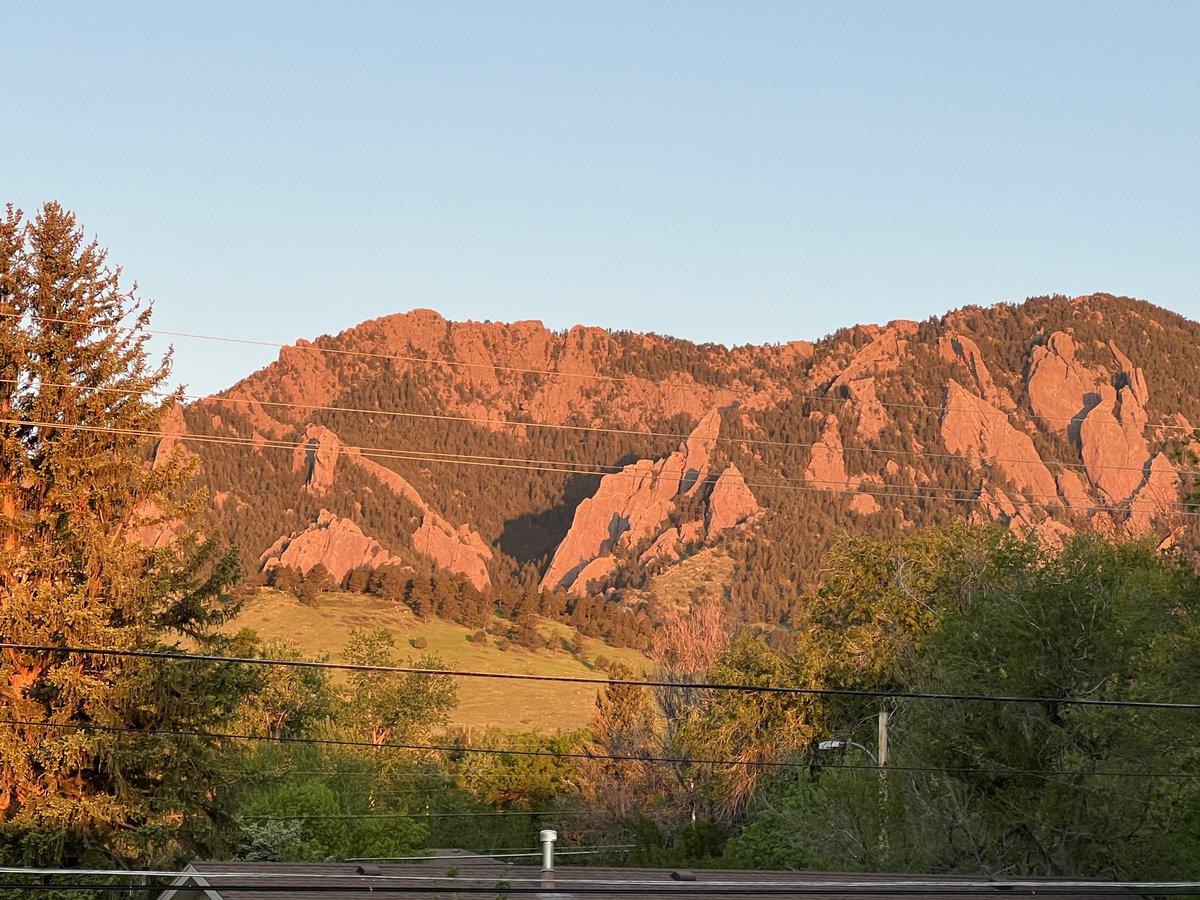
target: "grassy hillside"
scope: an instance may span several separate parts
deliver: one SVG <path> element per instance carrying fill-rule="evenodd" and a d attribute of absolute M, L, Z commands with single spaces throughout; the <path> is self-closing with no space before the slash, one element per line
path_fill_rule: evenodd
<path fill-rule="evenodd" d="M 398 647 L 415 658 L 427 653 L 437 653 L 449 668 L 493 672 L 591 677 L 604 677 L 590 664 L 599 657 L 620 662 L 639 672 L 645 669 L 649 662 L 634 650 L 610 647 L 589 637 L 584 639 L 583 661 L 565 648 L 576 632 L 560 623 L 544 622 L 538 628 L 550 646 L 535 652 L 510 644 L 502 651 L 490 634 L 481 645 L 470 640 L 473 630 L 442 620 L 419 621 L 406 606 L 360 594 L 323 593 L 316 608 L 301 604 L 290 594 L 264 589 L 247 601 L 241 614 L 225 626 L 228 631 L 251 628 L 265 641 L 292 641 L 308 659 L 327 653 L 333 661 L 340 661 L 349 631 L 358 628 L 388 628 L 396 638 Z M 452 717 L 452 724 L 470 731 L 492 726 L 514 730 L 538 729 L 549 733 L 586 726 L 591 714 L 596 690 L 590 685 L 503 681 L 462 677 L 458 681 L 459 705 Z M 428 646 L 420 652 L 411 646 L 417 638 L 424 637 Z"/>

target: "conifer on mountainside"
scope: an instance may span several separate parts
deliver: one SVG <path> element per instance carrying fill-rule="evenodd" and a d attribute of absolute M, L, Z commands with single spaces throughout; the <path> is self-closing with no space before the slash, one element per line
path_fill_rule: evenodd
<path fill-rule="evenodd" d="M 176 649 L 184 637 L 200 648 L 220 649 L 209 628 L 221 618 L 220 598 L 237 571 L 236 557 L 186 528 L 186 518 L 198 510 L 205 497 L 191 492 L 192 465 L 179 449 L 148 462 L 149 441 L 180 397 L 162 393 L 170 361 L 154 362 L 147 349 L 149 309 L 140 305 L 95 242 L 87 242 L 72 213 L 51 202 L 30 222 L 10 206 L 0 230 L 0 470 L 0 637 L 10 644 L 95 647 L 124 652 Z M 219 731 L 235 713 L 242 678 L 229 668 L 61 651 L 28 650 L 7 646 L 0 655 L 0 857 L 19 862 L 166 862 L 176 850 L 214 848 L 223 813 L 220 777 L 211 774 L 218 747 L 198 732 Z M 139 542 L 139 527 L 170 523 L 174 536 L 164 547 Z"/>

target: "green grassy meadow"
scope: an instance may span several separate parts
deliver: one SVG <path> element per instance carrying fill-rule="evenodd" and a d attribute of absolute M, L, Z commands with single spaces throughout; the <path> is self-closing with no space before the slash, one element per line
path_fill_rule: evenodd
<path fill-rule="evenodd" d="M 583 662 L 563 646 L 574 634 L 572 627 L 545 620 L 538 629 L 550 646 L 533 652 L 512 644 L 501 651 L 490 634 L 482 645 L 469 640 L 475 630 L 438 619 L 422 622 L 404 605 L 359 594 L 321 593 L 317 607 L 304 606 L 291 595 L 264 588 L 246 602 L 240 614 L 225 625 L 225 630 L 253 629 L 265 642 L 291 641 L 306 658 L 315 659 L 326 653 L 332 661 L 339 661 L 350 630 L 386 628 L 395 636 L 399 655 L 414 659 L 429 653 L 437 654 L 448 668 L 488 672 L 604 678 L 605 672 L 594 669 L 590 662 L 601 656 L 644 673 L 648 660 L 635 650 L 609 647 L 601 641 L 584 638 Z M 459 703 L 450 723 L 471 733 L 490 727 L 519 731 L 536 729 L 549 733 L 577 729 L 588 724 L 597 690 L 596 686 L 457 677 Z M 428 646 L 418 651 L 411 643 L 421 636 Z"/>

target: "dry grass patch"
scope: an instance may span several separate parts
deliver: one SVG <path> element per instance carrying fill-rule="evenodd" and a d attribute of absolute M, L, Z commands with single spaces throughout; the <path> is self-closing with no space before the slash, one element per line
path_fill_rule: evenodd
<path fill-rule="evenodd" d="M 442 620 L 421 621 L 403 605 L 363 595 L 338 593 L 323 593 L 316 608 L 300 604 L 292 595 L 265 589 L 247 601 L 240 615 L 224 627 L 230 631 L 250 627 L 265 641 L 292 641 L 309 660 L 327 653 L 332 661 L 340 661 L 349 632 L 356 628 L 387 628 L 395 637 L 400 654 L 416 659 L 429 652 L 439 655 L 448 668 L 484 672 L 601 678 L 605 675 L 559 648 L 563 639 L 569 642 L 575 630 L 561 623 L 542 621 L 538 630 L 554 648 L 532 652 L 512 644 L 502 652 L 491 635 L 481 644 L 468 639 L 477 631 Z M 512 730 L 540 729 L 549 732 L 579 728 L 588 724 L 597 688 L 590 685 L 458 677 L 459 706 L 452 716 L 452 724 L 470 732 L 492 726 Z M 583 656 L 591 662 L 601 655 L 641 672 L 647 670 L 647 659 L 635 650 L 609 647 L 598 640 L 585 639 Z M 421 651 L 412 647 L 419 637 L 427 644 Z"/>

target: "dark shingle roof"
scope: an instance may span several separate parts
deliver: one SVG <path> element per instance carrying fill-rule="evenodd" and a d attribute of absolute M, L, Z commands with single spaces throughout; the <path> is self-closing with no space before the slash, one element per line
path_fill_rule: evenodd
<path fill-rule="evenodd" d="M 444 856 L 413 864 L 361 865 L 375 874 L 360 874 L 358 863 L 314 864 L 223 862 L 195 863 L 191 868 L 193 885 L 207 887 L 207 897 L 230 900 L 272 900 L 292 896 L 306 900 L 345 900 L 349 898 L 391 896 L 424 900 L 481 897 L 543 897 L 558 900 L 598 900 L 603 897 L 668 897 L 674 900 L 748 900 L 765 897 L 844 898 L 851 896 L 857 900 L 890 900 L 931 897 L 943 900 L 992 900 L 1039 895 L 1069 896 L 1073 900 L 1135 896 L 1119 887 L 1080 886 L 1064 880 L 1050 887 L 1043 878 L 1037 887 L 1020 885 L 1021 878 L 1008 882 L 966 877 L 729 870 L 674 871 L 661 869 L 566 866 L 555 869 L 550 880 L 535 866 L 511 865 L 494 859 Z"/>

